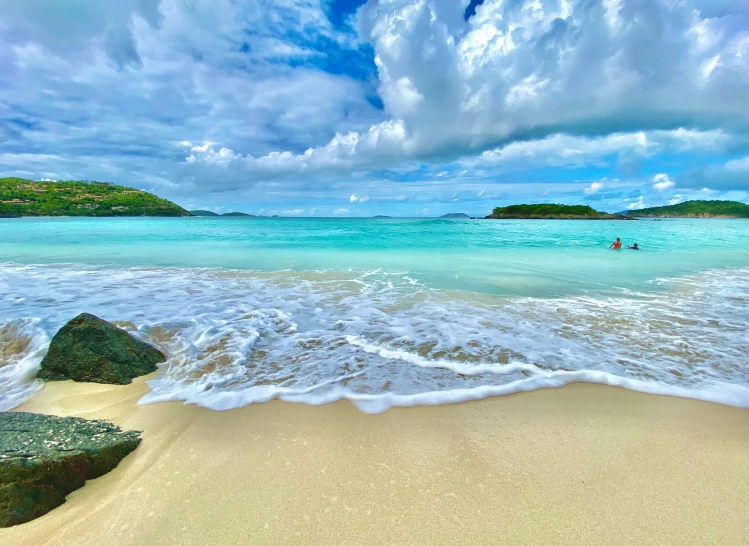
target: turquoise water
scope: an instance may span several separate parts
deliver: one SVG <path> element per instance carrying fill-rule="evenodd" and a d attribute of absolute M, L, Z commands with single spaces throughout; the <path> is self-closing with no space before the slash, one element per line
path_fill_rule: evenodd
<path fill-rule="evenodd" d="M 113 266 L 215 267 L 264 271 L 370 270 L 405 271 L 426 275 L 432 285 L 488 293 L 540 296 L 550 296 L 617 287 L 635 288 L 657 277 L 672 277 L 709 269 L 746 267 L 749 222 L 741 220 L 589 221 L 461 221 L 426 219 L 384 220 L 360 219 L 135 218 L 100 219 L 78 218 L 0 219 L 0 261 L 37 264 L 78 263 Z M 611 252 L 607 246 L 618 236 L 627 244 L 638 242 L 643 251 Z"/>
<path fill-rule="evenodd" d="M 746 362 L 749 313 L 749 222 L 744 220 L 514 221 L 410 219 L 72 218 L 0 219 L 0 409 L 13 407 L 42 386 L 33 379 L 51 337 L 63 323 L 82 311 L 92 312 L 161 347 L 169 355 L 142 403 L 177 399 L 221 410 L 277 398 L 313 404 L 348 398 L 364 411 L 378 412 L 394 405 L 440 404 L 584 381 L 616 385 L 648 392 L 692 397 L 735 405 L 749 406 L 749 372 Z M 611 251 L 607 247 L 618 236 L 627 245 L 638 241 L 642 251 Z"/>

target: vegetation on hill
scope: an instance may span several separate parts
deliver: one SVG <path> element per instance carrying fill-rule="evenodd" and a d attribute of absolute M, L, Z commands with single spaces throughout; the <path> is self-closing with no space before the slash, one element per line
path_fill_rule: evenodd
<path fill-rule="evenodd" d="M 141 190 L 105 182 L 67 181 L 51 182 L 41 182 L 18 178 L 0 178 L 0 216 L 190 216 L 188 211 L 171 202 Z"/>
<path fill-rule="evenodd" d="M 211 211 L 205 210 L 193 210 L 189 211 L 191 216 L 214 217 L 222 216 L 235 217 L 250 217 L 255 218 L 256 216 L 249 214 L 241 212 L 232 212 L 220 214 Z"/>
<path fill-rule="evenodd" d="M 720 217 L 725 218 L 749 218 L 749 205 L 735 201 L 724 201 L 714 200 L 710 201 L 694 200 L 673 205 L 647 208 L 638 210 L 628 211 L 627 216 L 634 217 L 675 217 L 698 218 Z"/>
<path fill-rule="evenodd" d="M 581 205 L 539 204 L 521 204 L 495 208 L 487 218 L 498 219 L 619 219 L 623 218 L 622 216 L 598 212 L 589 206 Z"/>
<path fill-rule="evenodd" d="M 466 214 L 462 213 L 448 213 L 443 215 L 442 215 L 438 218 L 447 219 L 466 219 L 470 218 L 470 216 Z"/>

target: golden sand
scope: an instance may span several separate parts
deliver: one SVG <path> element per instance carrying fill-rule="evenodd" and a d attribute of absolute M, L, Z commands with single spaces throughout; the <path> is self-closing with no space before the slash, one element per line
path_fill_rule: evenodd
<path fill-rule="evenodd" d="M 278 401 L 220 413 L 173 402 L 139 407 L 136 403 L 146 389 L 143 377 L 127 387 L 53 382 L 17 410 L 108 419 L 126 428 L 143 430 L 141 446 L 113 471 L 68 496 L 67 503 L 35 521 L 0 531 L 0 544 L 17 546 L 35 544 L 73 545 L 340 544 L 634 544 L 749 544 L 749 411 L 702 402 L 641 394 L 611 387 L 578 385 L 448 406 L 394 409 L 377 416 L 365 415 L 346 402 L 314 407 Z"/>

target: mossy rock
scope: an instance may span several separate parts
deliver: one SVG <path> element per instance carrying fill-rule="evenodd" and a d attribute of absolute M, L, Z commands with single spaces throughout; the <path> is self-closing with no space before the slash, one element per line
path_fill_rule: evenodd
<path fill-rule="evenodd" d="M 0 527 L 7 527 L 20 524 L 39 517 L 65 502 L 66 495 L 84 485 L 86 480 L 101 476 L 116 467 L 123 458 L 137 447 L 140 441 L 139 431 L 125 431 L 110 423 L 103 421 L 18 412 L 0 413 Z"/>
<path fill-rule="evenodd" d="M 63 326 L 53 337 L 47 354 L 42 361 L 38 377 L 47 381 L 66 380 L 71 379 L 75 381 L 116 384 L 130 384 L 133 378 L 151 373 L 157 369 L 156 364 L 166 361 L 164 355 L 154 347 L 133 337 L 123 330 L 106 321 L 88 313 L 82 313 Z"/>

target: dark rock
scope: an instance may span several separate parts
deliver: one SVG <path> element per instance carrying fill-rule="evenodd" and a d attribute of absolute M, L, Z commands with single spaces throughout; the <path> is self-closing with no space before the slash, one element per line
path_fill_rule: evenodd
<path fill-rule="evenodd" d="M 0 528 L 16 525 L 35 519 L 65 502 L 66 495 L 84 485 L 86 480 L 101 476 L 116 467 L 123 458 L 137 447 L 140 441 L 139 431 L 123 431 L 118 427 L 108 422 L 70 417 L 60 417 L 43 414 L 0 412 Z"/>
<path fill-rule="evenodd" d="M 132 337 L 125 331 L 91 314 L 82 313 L 63 326 L 53 337 L 47 354 L 42 361 L 38 377 L 50 381 L 71 379 L 75 381 L 120 384 L 130 384 L 133 378 L 156 371 L 156 364 L 165 361 L 164 355 L 154 347 Z"/>

